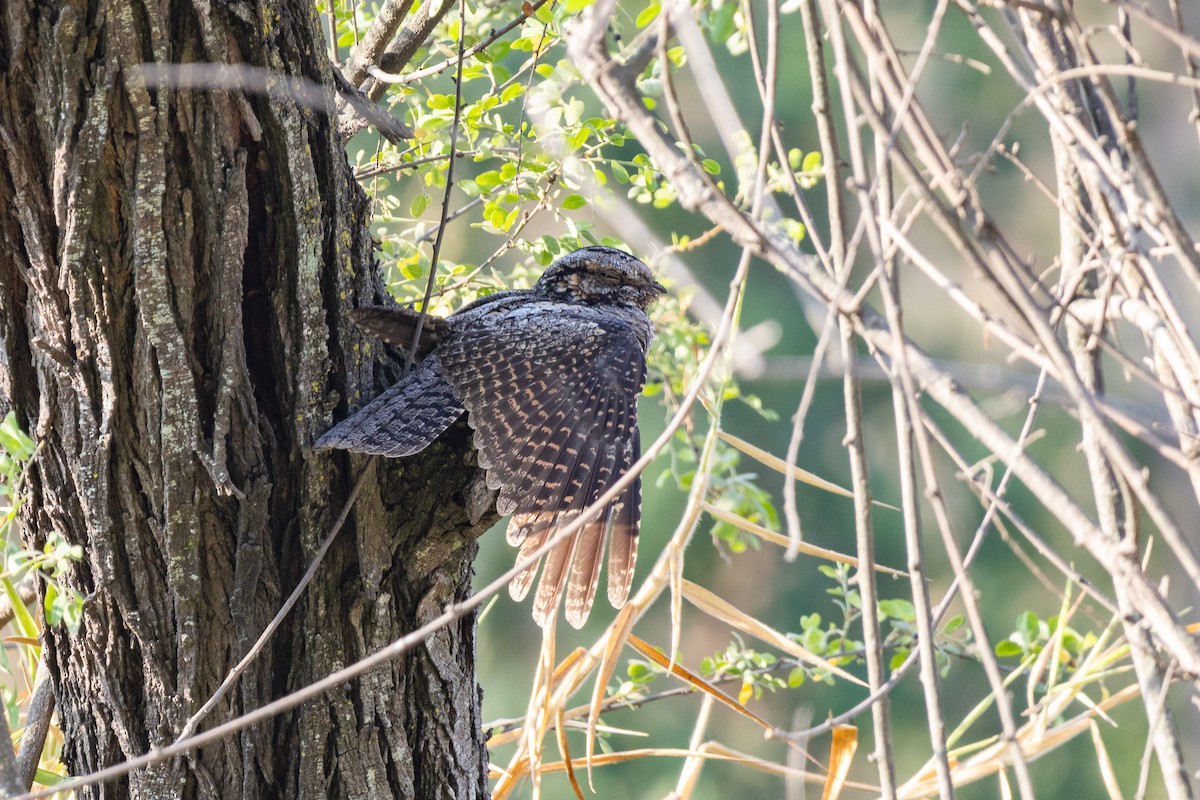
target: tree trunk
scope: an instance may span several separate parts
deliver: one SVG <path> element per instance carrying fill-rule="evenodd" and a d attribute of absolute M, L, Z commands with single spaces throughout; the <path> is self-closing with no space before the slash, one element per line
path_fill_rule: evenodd
<path fill-rule="evenodd" d="M 45 632 L 70 771 L 78 776 L 169 743 L 260 633 L 300 576 L 367 460 L 311 452 L 313 437 L 397 376 L 346 322 L 346 309 L 383 299 L 367 228 L 367 208 L 326 112 L 301 105 L 283 80 L 261 93 L 147 86 L 132 67 L 142 62 L 246 64 L 316 83 L 332 99 L 330 70 L 312 1 L 144 4 L 7 0 L 0 24 L 0 406 L 11 407 L 43 447 L 30 471 L 25 535 L 36 546 L 53 530 L 83 547 L 84 559 L 68 579 L 90 599 L 78 635 L 54 627 Z M 88 797 L 486 797 L 486 765 L 474 668 L 474 618 L 469 616 L 389 666 L 214 746 L 82 793 Z M 477 483 L 463 423 L 419 458 L 376 464 L 348 521 L 297 608 L 204 726 L 233 718 L 377 650 L 468 592 L 475 537 L 489 520 L 469 521 L 466 498 Z"/>

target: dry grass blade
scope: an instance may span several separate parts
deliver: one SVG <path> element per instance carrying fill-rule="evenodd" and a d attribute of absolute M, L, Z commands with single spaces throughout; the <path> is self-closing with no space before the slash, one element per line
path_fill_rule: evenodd
<path fill-rule="evenodd" d="M 846 784 L 846 778 L 858 746 L 857 726 L 839 725 L 833 728 L 830 755 L 829 769 L 823 789 L 822 800 L 838 800 Z"/>
<path fill-rule="evenodd" d="M 595 762 L 600 767 L 653 757 L 664 758 L 695 758 L 736 763 L 767 774 L 783 777 L 792 776 L 811 784 L 825 784 L 826 775 L 793 769 L 777 763 L 741 753 L 716 742 L 708 741 L 698 749 L 675 748 L 645 748 L 606 754 L 596 757 Z M 877 793 L 879 786 L 860 782 L 845 781 L 843 787 L 857 791 Z M 543 772 L 550 773 L 564 770 L 567 766 L 560 761 L 543 765 Z M 493 765 L 488 776 L 496 779 L 504 774 Z M 574 759 L 573 767 L 582 767 L 584 759 Z"/>
<path fill-rule="evenodd" d="M 858 558 L 803 542 L 793 543 L 788 537 L 770 530 L 738 515 L 708 503 L 703 508 L 709 515 L 774 544 L 786 548 L 795 544 L 797 552 L 815 557 L 849 565 L 858 568 Z M 901 577 L 908 577 L 907 572 L 876 564 L 875 571 Z"/>
<path fill-rule="evenodd" d="M 812 772 L 788 768 L 784 765 L 741 753 L 715 741 L 707 741 L 695 751 L 677 747 L 646 747 L 614 753 L 607 753 L 594 759 L 597 766 L 628 763 L 643 758 L 701 758 L 743 765 L 766 774 L 784 777 L 797 777 L 806 783 L 824 783 L 826 776 Z M 873 784 L 846 780 L 844 787 L 861 792 L 877 793 L 881 789 Z M 561 761 L 542 765 L 542 772 L 560 772 L 567 768 Z M 493 778 L 505 777 L 504 771 L 493 764 L 488 770 L 488 777 Z M 572 766 L 583 766 L 583 758 L 572 759 Z"/>
<path fill-rule="evenodd" d="M 779 632 L 735 607 L 705 588 L 686 580 L 682 580 L 682 594 L 698 609 L 805 662 L 818 667 L 860 686 L 867 686 L 863 681 L 804 648 Z"/>
<path fill-rule="evenodd" d="M 641 639 L 631 634 L 628 642 L 645 657 L 664 669 L 670 674 L 685 681 L 690 685 L 759 725 L 769 732 L 773 732 L 776 728 L 772 724 L 750 711 L 735 699 L 728 696 L 700 676 L 666 658 L 657 650 Z"/>
<path fill-rule="evenodd" d="M 583 792 L 577 780 L 573 766 L 569 747 L 566 736 L 564 713 L 560 706 L 556 711 L 556 736 L 559 748 L 570 784 L 578 800 L 584 800 Z"/>
<path fill-rule="evenodd" d="M 585 657 L 588 651 L 581 647 L 576 647 L 555 669 L 553 675 L 553 684 L 556 686 L 561 682 L 569 671 L 578 663 L 581 658 Z"/>
<path fill-rule="evenodd" d="M 489 750 L 519 741 L 524 734 L 524 726 L 517 725 L 512 728 L 499 733 L 494 733 L 487 741 L 486 745 Z M 586 719 L 590 705 L 581 705 L 569 709 L 565 708 L 563 712 L 565 723 L 568 728 L 574 728 L 582 732 L 586 732 Z M 650 734 L 638 729 L 604 724 L 598 724 L 595 731 L 610 734 L 635 737 L 646 737 Z M 624 707 L 630 704 L 623 698 L 608 698 L 604 704 L 605 708 L 616 706 Z M 487 730 L 489 726 L 485 725 L 483 730 Z"/>
<path fill-rule="evenodd" d="M 718 434 L 721 439 L 736 449 L 768 467 L 786 476 L 790 475 L 795 480 L 847 498 L 853 498 L 853 492 L 794 465 L 790 465 L 782 459 L 740 438 L 722 431 Z M 893 505 L 872 499 L 872 505 L 896 511 L 901 510 Z"/>
<path fill-rule="evenodd" d="M 798 774 L 794 771 L 777 764 L 750 756 L 737 753 L 715 743 L 709 742 L 699 749 L 695 750 L 684 748 L 644 748 L 600 755 L 594 759 L 596 766 L 604 766 L 638 760 L 650 757 L 689 758 L 700 758 L 738 763 L 772 774 Z M 543 773 L 551 773 L 561 771 L 567 767 L 561 762 L 554 762 L 543 765 Z M 824 782 L 824 776 L 805 772 L 797 772 L 801 777 L 810 782 Z M 866 784 L 847 784 L 847 788 L 854 788 L 866 791 L 871 791 L 877 788 Z M 492 766 L 489 773 L 490 777 L 497 778 L 503 775 L 502 771 Z M 584 758 L 573 760 L 573 767 L 584 767 Z"/>
<path fill-rule="evenodd" d="M 1110 800 L 1124 800 L 1117 780 L 1110 756 L 1101 736 L 1099 726 L 1092 719 L 1089 723 L 1089 729 L 1096 753 L 1101 776 Z"/>
<path fill-rule="evenodd" d="M 588 713 L 585 756 L 590 787 L 592 784 L 592 761 L 594 750 L 596 728 L 604 698 L 605 688 L 617 664 L 618 658 L 632 628 L 635 606 L 631 604 L 626 606 L 620 611 L 611 627 L 611 632 L 607 639 L 596 674 L 594 691 Z"/>
<path fill-rule="evenodd" d="M 535 797 L 540 790 L 542 743 L 553 716 L 550 701 L 555 671 L 554 658 L 554 641 L 555 625 L 543 629 L 543 641 L 532 686 L 524 724 L 522 728 L 517 751 L 493 790 L 493 800 L 503 800 L 510 795 L 522 777 L 527 773 L 532 777 Z"/>
<path fill-rule="evenodd" d="M 738 758 L 745 764 L 765 773 L 782 777 L 794 777 L 814 785 L 824 785 L 828 772 L 817 773 L 800 770 L 780 763 L 767 761 L 743 754 L 718 742 L 710 741 L 704 744 L 701 750 L 708 754 L 719 754 Z M 878 794 L 880 789 L 879 785 L 853 781 L 843 781 L 843 788 L 868 793 Z"/>

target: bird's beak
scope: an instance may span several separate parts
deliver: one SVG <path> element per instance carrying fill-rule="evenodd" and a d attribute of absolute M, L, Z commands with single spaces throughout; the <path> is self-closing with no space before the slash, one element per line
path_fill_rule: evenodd
<path fill-rule="evenodd" d="M 661 294 L 666 294 L 667 290 L 662 284 L 656 281 L 652 285 L 657 292 Z"/>

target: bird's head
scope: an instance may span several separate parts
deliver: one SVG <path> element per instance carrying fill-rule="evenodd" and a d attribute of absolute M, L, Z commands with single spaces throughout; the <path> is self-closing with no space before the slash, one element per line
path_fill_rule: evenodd
<path fill-rule="evenodd" d="M 549 266 L 537 282 L 535 290 L 559 300 L 573 303 L 623 305 L 646 309 L 666 291 L 644 263 L 628 253 L 606 246 L 593 246 L 577 250 L 559 259 Z"/>

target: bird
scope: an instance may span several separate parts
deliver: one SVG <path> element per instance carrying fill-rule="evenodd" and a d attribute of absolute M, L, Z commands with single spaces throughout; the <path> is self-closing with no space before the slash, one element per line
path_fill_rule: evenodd
<path fill-rule="evenodd" d="M 635 407 L 646 382 L 646 356 L 655 332 L 647 311 L 666 291 L 646 264 L 626 252 L 604 245 L 575 250 L 550 264 L 530 290 L 503 290 L 474 301 L 446 318 L 427 315 L 397 305 L 360 308 L 350 314 L 360 329 L 407 352 L 420 325 L 417 362 L 398 382 L 320 437 L 314 447 L 397 457 L 410 456 L 424 449 L 465 412 L 488 488 L 497 491 L 496 509 L 502 515 L 511 515 L 505 536 L 523 560 L 579 515 L 622 476 L 641 455 Z M 546 554 L 531 613 L 542 628 L 553 622 L 565 588 L 565 617 L 574 628 L 582 627 L 591 612 L 608 539 L 608 600 L 617 609 L 627 601 L 635 568 L 641 508 L 640 478 L 635 478 L 599 515 Z M 535 562 L 510 581 L 509 593 L 518 603 L 527 595 L 539 568 Z"/>

